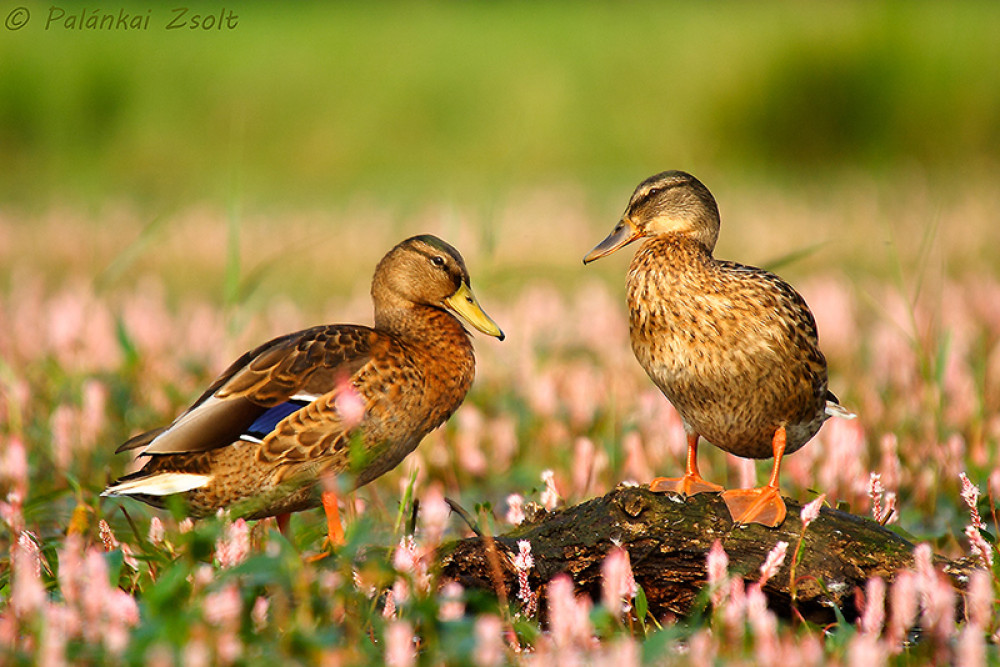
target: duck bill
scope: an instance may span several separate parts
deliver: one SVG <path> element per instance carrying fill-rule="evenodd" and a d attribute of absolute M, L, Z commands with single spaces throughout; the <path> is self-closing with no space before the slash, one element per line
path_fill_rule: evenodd
<path fill-rule="evenodd" d="M 609 235 L 589 252 L 583 259 L 584 264 L 588 263 L 610 254 L 634 241 L 641 235 L 637 228 L 627 218 L 623 218 Z"/>
<path fill-rule="evenodd" d="M 468 284 L 462 283 L 458 290 L 452 295 L 444 300 L 445 305 L 460 316 L 471 325 L 485 334 L 496 337 L 500 340 L 504 340 L 504 334 L 494 321 L 485 313 Z"/>

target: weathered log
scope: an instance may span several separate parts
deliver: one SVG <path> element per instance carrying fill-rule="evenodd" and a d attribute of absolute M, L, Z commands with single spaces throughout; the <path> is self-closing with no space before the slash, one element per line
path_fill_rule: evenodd
<path fill-rule="evenodd" d="M 491 590 L 503 597 L 516 597 L 519 578 L 513 564 L 520 540 L 529 540 L 534 563 L 528 582 L 536 593 L 559 572 L 570 574 L 579 592 L 600 600 L 602 562 L 615 543 L 628 550 L 636 581 L 643 589 L 653 616 L 689 613 L 706 584 L 706 557 L 714 541 L 720 539 L 729 559 L 729 571 L 751 582 L 759 579 L 759 568 L 772 548 L 780 541 L 788 542 L 788 556 L 780 569 L 764 586 L 771 610 L 788 618 L 794 612 L 815 622 L 833 621 L 835 606 L 849 619 L 856 617 L 855 591 L 873 576 L 892 581 L 899 570 L 913 566 L 912 544 L 874 521 L 825 507 L 803 533 L 799 504 L 786 497 L 788 516 L 778 528 L 733 523 L 720 494 L 701 494 L 687 498 L 674 494 L 651 493 L 647 487 L 619 487 L 602 497 L 536 517 L 502 536 L 467 538 L 449 546 L 442 555 L 443 574 L 469 588 Z M 937 559 L 958 588 L 963 588 L 972 563 Z M 794 606 L 790 576 L 791 559 L 801 540 L 802 550 L 795 568 Z"/>

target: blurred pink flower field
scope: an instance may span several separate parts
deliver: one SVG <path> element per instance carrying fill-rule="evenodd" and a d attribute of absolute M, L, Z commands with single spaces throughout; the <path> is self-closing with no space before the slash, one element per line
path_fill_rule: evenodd
<path fill-rule="evenodd" d="M 745 578 L 730 574 L 721 546 L 709 558 L 704 612 L 690 620 L 645 617 L 625 549 L 611 550 L 601 600 L 574 596 L 571 580 L 562 574 L 541 590 L 512 591 L 504 603 L 440 580 L 435 567 L 435 547 L 470 532 L 443 500 L 451 497 L 501 533 L 522 518 L 524 501 L 554 507 L 580 502 L 627 482 L 641 483 L 682 468 L 686 445 L 679 417 L 638 366 L 629 347 L 620 262 L 596 275 L 582 268 L 566 280 L 504 267 L 504 249 L 491 256 L 478 237 L 460 225 L 449 235 L 467 256 L 479 300 L 509 336 L 505 343 L 477 336 L 477 378 L 465 405 L 396 470 L 344 500 L 349 545 L 332 557 L 318 559 L 325 525 L 319 511 L 296 515 L 291 545 L 266 521 L 252 525 L 225 517 L 195 522 L 98 494 L 129 462 L 111 452 L 131 434 L 170 420 L 235 356 L 269 337 L 321 322 L 368 322 L 367 282 L 372 262 L 337 266 L 339 296 L 317 304 L 275 295 L 229 300 L 196 285 L 203 250 L 193 250 L 180 285 L 164 282 L 165 266 L 102 284 L 106 263 L 55 271 L 44 252 L 17 264 L 0 286 L 0 650 L 10 664 L 244 664 L 292 659 L 307 664 L 682 664 L 983 664 L 1000 659 L 999 566 L 994 554 L 1000 479 L 1000 283 L 994 275 L 944 275 L 910 283 L 869 274 L 848 280 L 843 271 L 809 272 L 807 260 L 795 265 L 795 284 L 813 309 L 831 371 L 831 388 L 860 419 L 829 421 L 812 443 L 785 460 L 782 492 L 803 502 L 815 499 L 888 524 L 919 544 L 915 569 L 887 582 L 874 578 L 857 596 L 858 622 L 825 628 L 780 620 L 769 612 L 760 582 L 792 562 L 796 545 L 779 545 L 761 571 Z M 745 487 L 765 470 L 706 446 L 701 464 L 706 477 Z M 983 565 L 960 598 L 935 567 L 931 555 L 977 558 Z M 64 251 L 54 222 L 43 225 L 56 255 Z M 525 543 L 518 567 L 531 571 L 531 544 Z M 387 559 L 364 557 L 372 546 L 391 550 Z M 372 243 L 392 244 L 392 234 L 378 231 Z M 413 498 L 420 501 L 416 525 L 410 526 Z M 567 250 L 577 262 L 588 243 Z M 206 242 L 224 254 L 224 238 Z M 548 614 L 544 625 L 537 608 L 542 599 Z"/>

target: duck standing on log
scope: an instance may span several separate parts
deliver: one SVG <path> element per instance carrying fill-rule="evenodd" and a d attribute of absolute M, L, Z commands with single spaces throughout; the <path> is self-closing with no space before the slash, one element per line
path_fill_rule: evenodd
<path fill-rule="evenodd" d="M 715 198 L 699 180 L 683 171 L 666 171 L 640 182 L 614 230 L 583 259 L 586 264 L 642 239 L 627 274 L 627 300 L 630 317 L 630 339 L 635 356 L 648 375 L 680 413 L 688 438 L 687 468 L 683 477 L 653 479 L 651 489 L 689 494 L 723 491 L 722 486 L 704 480 L 698 471 L 697 448 L 700 437 L 736 456 L 755 459 L 775 458 L 769 482 L 761 488 L 724 491 L 722 495 L 735 522 L 778 526 L 787 514 L 777 485 L 782 457 L 804 446 L 830 416 L 853 417 L 828 389 L 826 360 L 819 348 L 816 323 L 804 299 L 775 273 L 715 258 L 713 254 L 720 230 L 720 217 Z"/>

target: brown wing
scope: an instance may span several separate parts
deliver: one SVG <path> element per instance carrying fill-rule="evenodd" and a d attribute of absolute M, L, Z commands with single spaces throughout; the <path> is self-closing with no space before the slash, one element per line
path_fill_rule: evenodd
<path fill-rule="evenodd" d="M 243 355 L 218 377 L 200 398 L 167 428 L 137 436 L 120 447 L 118 452 L 145 446 L 144 455 L 206 451 L 227 445 L 238 439 L 253 422 L 268 409 L 295 397 L 308 400 L 333 391 L 338 382 L 350 377 L 369 362 L 372 345 L 382 335 L 367 327 L 346 325 L 330 325 L 316 327 L 277 338 Z"/>
<path fill-rule="evenodd" d="M 342 383 L 333 391 L 325 394 L 280 422 L 264 440 L 258 454 L 260 460 L 286 466 L 289 475 L 303 465 L 308 466 L 321 461 L 326 469 L 338 471 L 358 462 L 350 458 L 362 453 L 350 450 L 352 430 L 343 421 L 338 403 L 344 391 L 358 391 L 354 399 L 364 401 L 366 424 L 379 424 L 377 433 L 366 432 L 364 457 L 370 461 L 380 455 L 382 448 L 390 443 L 399 444 L 398 438 L 389 434 L 394 432 L 400 437 L 411 432 L 411 414 L 391 416 L 392 408 L 403 404 L 411 390 L 425 386 L 425 377 L 417 364 L 410 359 L 405 351 L 387 336 L 376 342 L 378 349 L 376 355 L 384 363 L 371 363 L 355 376 L 350 384 Z"/>

